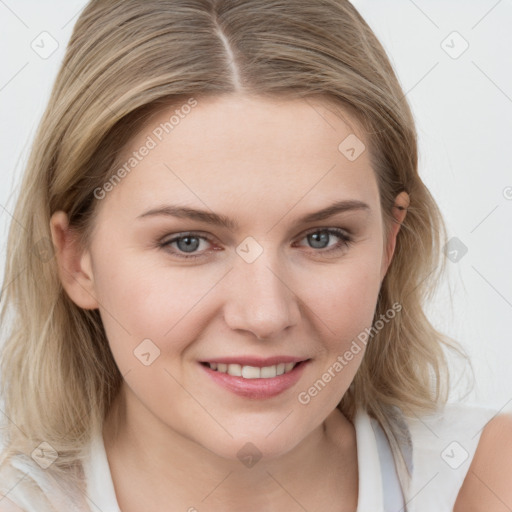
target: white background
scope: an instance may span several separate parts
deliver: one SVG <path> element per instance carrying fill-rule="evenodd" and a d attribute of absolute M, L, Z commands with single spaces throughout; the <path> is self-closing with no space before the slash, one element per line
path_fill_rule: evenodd
<path fill-rule="evenodd" d="M 420 141 L 420 173 L 439 204 L 447 222 L 450 237 L 457 237 L 469 250 L 457 263 L 448 262 L 449 273 L 428 313 L 439 329 L 458 340 L 470 354 L 475 369 L 476 387 L 468 399 L 500 409 L 512 410 L 512 163 L 512 2 L 505 0 L 456 1 L 452 0 L 354 0 L 354 4 L 375 32 L 387 51 L 415 115 Z M 0 5 L 0 40 L 2 51 L 0 82 L 0 150 L 2 158 L 0 188 L 0 266 L 4 266 L 6 236 L 16 193 L 15 187 L 21 176 L 33 135 L 46 103 L 74 23 L 84 4 L 82 0 L 56 0 L 41 2 L 34 0 L 1 0 Z M 59 48 L 45 60 L 30 47 L 41 41 L 41 32 L 47 32 L 58 42 Z M 467 43 L 467 50 L 458 55 Z"/>

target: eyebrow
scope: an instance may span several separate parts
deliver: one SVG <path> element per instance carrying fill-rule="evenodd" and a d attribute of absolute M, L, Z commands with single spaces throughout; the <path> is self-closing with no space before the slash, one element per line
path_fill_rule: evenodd
<path fill-rule="evenodd" d="M 194 220 L 223 227 L 233 231 L 239 228 L 238 222 L 226 216 L 209 211 L 173 205 L 165 205 L 148 210 L 137 217 L 139 219 L 157 216 L 169 216 Z M 367 211 L 371 210 L 370 205 L 358 200 L 344 200 L 337 201 L 321 210 L 306 214 L 296 220 L 300 223 L 309 223 L 327 219 L 337 214 L 346 212 L 362 210 Z"/>

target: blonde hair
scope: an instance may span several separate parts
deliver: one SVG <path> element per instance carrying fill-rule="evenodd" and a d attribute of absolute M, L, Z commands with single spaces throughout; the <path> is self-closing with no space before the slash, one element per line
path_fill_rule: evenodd
<path fill-rule="evenodd" d="M 31 151 L 9 234 L 1 317 L 3 333 L 7 332 L 1 359 L 1 383 L 6 413 L 11 421 L 6 425 L 8 444 L 3 457 L 4 465 L 14 453 L 30 454 L 40 442 L 47 441 L 60 455 L 48 471 L 66 472 L 80 461 L 93 430 L 100 427 L 123 380 L 111 353 L 98 311 L 78 308 L 64 292 L 58 276 L 49 227 L 50 216 L 57 210 L 64 210 L 87 247 L 97 205 L 93 191 L 104 184 L 115 168 L 119 152 L 156 110 L 203 96 L 240 92 L 269 97 L 298 98 L 322 97 L 352 115 L 363 129 L 380 190 L 383 220 L 387 229 L 392 227 L 395 195 L 404 190 L 410 195 L 410 205 L 397 239 L 394 258 L 382 285 L 375 314 L 376 320 L 398 302 L 402 307 L 400 314 L 382 327 L 368 344 L 362 364 L 338 408 L 351 420 L 359 406 L 379 421 L 391 441 L 404 487 L 406 483 L 397 408 L 406 415 L 421 415 L 445 404 L 450 383 L 443 346 L 461 349 L 432 326 L 423 309 L 444 269 L 441 247 L 445 240 L 445 228 L 437 205 L 418 174 L 417 138 L 412 114 L 388 58 L 374 33 L 348 0 L 225 0 L 143 0 L 90 1 L 76 24 Z"/>

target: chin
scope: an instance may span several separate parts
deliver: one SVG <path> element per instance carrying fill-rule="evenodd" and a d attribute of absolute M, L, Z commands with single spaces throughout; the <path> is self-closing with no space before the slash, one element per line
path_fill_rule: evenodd
<path fill-rule="evenodd" d="M 270 461 L 281 457 L 292 450 L 300 443 L 303 438 L 297 435 L 297 429 L 293 429 L 293 433 L 288 429 L 284 429 L 279 433 L 270 429 L 266 429 L 263 431 L 256 431 L 250 434 L 245 433 L 237 435 L 235 432 L 231 431 L 233 438 L 226 436 L 214 443 L 211 438 L 203 446 L 211 452 L 222 458 L 239 463 L 240 462 L 250 468 L 259 461 Z"/>

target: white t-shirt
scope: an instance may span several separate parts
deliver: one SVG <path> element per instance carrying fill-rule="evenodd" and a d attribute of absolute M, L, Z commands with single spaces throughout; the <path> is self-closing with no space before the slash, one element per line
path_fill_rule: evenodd
<path fill-rule="evenodd" d="M 359 482 L 357 512 L 451 512 L 457 496 L 475 452 L 483 428 L 497 411 L 487 408 L 451 404 L 446 406 L 443 414 L 407 420 L 412 452 L 405 451 L 405 456 L 412 468 L 412 483 L 404 496 L 400 486 L 391 450 L 385 434 L 377 422 L 361 409 L 357 411 L 354 422 L 356 434 Z M 101 433 L 96 433 L 90 446 L 88 460 L 84 467 L 86 493 L 66 488 L 65 483 L 51 480 L 50 474 L 29 457 L 17 457 L 0 475 L 0 496 L 4 495 L 25 512 L 121 512 L 117 502 L 109 466 Z"/>

